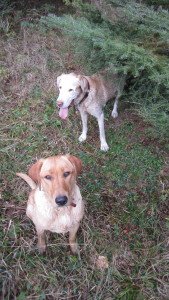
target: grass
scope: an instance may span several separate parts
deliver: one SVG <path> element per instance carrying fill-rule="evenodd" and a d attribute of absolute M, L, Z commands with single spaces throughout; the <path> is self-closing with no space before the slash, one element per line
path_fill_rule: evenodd
<path fill-rule="evenodd" d="M 0 48 L 2 67 L 0 67 L 2 92 L 1 101 L 2 124 L 1 133 L 1 196 L 2 200 L 1 223 L 1 298 L 5 300 L 10 299 L 97 299 L 136 300 L 143 299 L 167 299 L 169 290 L 168 281 L 168 254 L 167 250 L 168 210 L 167 204 L 168 196 L 168 173 L 167 169 L 168 155 L 167 145 L 154 138 L 152 125 L 144 122 L 131 108 L 125 108 L 121 105 L 119 118 L 114 122 L 110 116 L 111 103 L 107 105 L 105 112 L 106 118 L 105 122 L 107 138 L 110 148 L 109 153 L 102 153 L 99 149 L 98 129 L 94 119 L 90 117 L 88 140 L 83 144 L 78 144 L 78 138 L 80 131 L 80 116 L 71 109 L 69 119 L 63 123 L 59 118 L 55 103 L 57 95 L 55 89 L 55 83 L 57 75 L 73 66 L 77 70 L 85 71 L 82 66 L 76 65 L 73 55 L 68 46 L 68 41 L 56 32 L 40 32 L 36 29 L 24 27 L 16 34 L 5 33 Z M 83 165 L 83 172 L 78 181 L 83 197 L 86 203 L 86 212 L 78 236 L 81 252 L 81 260 L 69 253 L 67 242 L 67 236 L 47 233 L 48 245 L 48 251 L 46 256 L 40 255 L 35 248 L 36 242 L 36 234 L 34 226 L 24 213 L 29 189 L 25 183 L 16 177 L 15 173 L 19 171 L 26 172 L 28 168 L 36 159 L 61 153 L 71 153 L 81 158 Z M 100 255 L 107 258 L 110 267 L 103 269 L 98 269 L 97 260 Z"/>

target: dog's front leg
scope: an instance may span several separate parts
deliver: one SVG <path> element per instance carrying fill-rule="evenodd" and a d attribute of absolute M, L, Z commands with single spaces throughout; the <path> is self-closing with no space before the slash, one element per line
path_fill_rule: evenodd
<path fill-rule="evenodd" d="M 86 140 L 88 127 L 87 126 L 88 114 L 82 110 L 80 109 L 79 109 L 81 117 L 82 123 L 82 133 L 79 137 L 79 141 L 82 142 Z"/>
<path fill-rule="evenodd" d="M 77 254 L 78 252 L 78 245 L 76 241 L 76 235 L 80 224 L 78 222 L 76 226 L 75 224 L 74 228 L 73 226 L 69 232 L 69 243 L 71 250 L 73 254 Z"/>
<path fill-rule="evenodd" d="M 38 240 L 38 241 L 37 245 L 40 253 L 44 253 L 46 250 L 46 245 L 45 236 L 45 232 L 43 231 L 37 230 Z"/>
<path fill-rule="evenodd" d="M 117 111 L 118 107 L 118 96 L 119 98 L 118 94 L 115 99 L 115 100 L 113 108 L 111 115 L 113 118 L 117 118 L 118 116 L 118 109 Z"/>
<path fill-rule="evenodd" d="M 103 151 L 107 151 L 109 148 L 108 144 L 107 144 L 105 136 L 104 121 L 104 113 L 102 112 L 97 118 L 99 127 L 100 137 L 101 145 L 100 149 Z"/>

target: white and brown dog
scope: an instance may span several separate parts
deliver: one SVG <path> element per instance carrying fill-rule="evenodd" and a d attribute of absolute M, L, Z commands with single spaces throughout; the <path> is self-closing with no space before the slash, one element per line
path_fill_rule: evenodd
<path fill-rule="evenodd" d="M 86 76 L 78 75 L 74 73 L 67 74 L 63 74 L 57 77 L 57 85 L 59 89 L 59 95 L 57 100 L 57 104 L 60 109 L 59 115 L 62 119 L 66 119 L 68 115 L 68 108 L 72 103 L 77 106 L 78 110 L 80 111 L 82 122 L 82 133 L 79 138 L 79 141 L 82 142 L 86 140 L 87 132 L 87 120 L 88 114 L 90 114 L 97 118 L 99 127 L 101 146 L 101 151 L 107 151 L 109 148 L 105 137 L 104 122 L 104 118 L 103 107 L 106 105 L 107 101 L 113 97 L 115 97 L 115 101 L 111 116 L 115 119 L 118 115 L 117 109 L 118 105 L 118 100 L 122 92 L 124 86 L 125 80 L 124 76 L 120 77 L 116 74 L 108 74 L 104 71 L 102 73 L 90 76 Z"/>
<path fill-rule="evenodd" d="M 72 253 L 78 253 L 78 247 L 76 241 L 76 234 L 84 214 L 84 205 L 79 188 L 76 183 L 76 177 L 81 172 L 82 166 L 81 160 L 74 156 L 70 155 L 59 155 L 57 156 L 49 157 L 45 159 L 41 159 L 31 166 L 27 174 L 17 173 L 17 175 L 24 179 L 29 184 L 32 189 L 28 200 L 26 212 L 27 216 L 32 220 L 35 225 L 38 237 L 38 247 L 40 252 L 44 252 L 46 250 L 45 231 L 47 230 L 58 233 L 65 233 L 69 232 L 69 242 Z"/>

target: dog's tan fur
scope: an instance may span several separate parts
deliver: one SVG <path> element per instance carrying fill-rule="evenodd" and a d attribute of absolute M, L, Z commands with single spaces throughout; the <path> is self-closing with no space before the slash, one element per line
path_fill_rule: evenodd
<path fill-rule="evenodd" d="M 24 179 L 29 184 L 32 189 L 29 196 L 26 212 L 27 216 L 32 220 L 35 225 L 38 237 L 38 247 L 41 253 L 46 250 L 45 234 L 45 230 L 48 230 L 52 232 L 63 233 L 69 232 L 69 243 L 73 253 L 77 253 L 78 249 L 76 241 L 76 234 L 84 214 L 84 203 L 81 196 L 79 188 L 76 183 L 76 176 L 81 172 L 82 166 L 81 160 L 74 156 L 68 155 L 60 155 L 42 159 L 41 159 L 31 166 L 27 175 L 22 173 L 17 173 L 17 175 Z M 66 196 L 68 200 L 64 206 L 58 206 L 55 201 L 56 198 L 61 195 Z"/>
<path fill-rule="evenodd" d="M 57 79 L 57 85 L 60 92 L 57 101 L 57 103 L 61 110 L 66 111 L 69 107 L 73 100 L 80 112 L 82 121 L 82 133 L 79 138 L 79 142 L 86 140 L 87 132 L 87 118 L 88 114 L 90 114 L 97 118 L 99 127 L 101 146 L 101 150 L 106 151 L 109 149 L 105 136 L 104 123 L 104 116 L 103 109 L 107 102 L 110 98 L 115 97 L 115 101 L 114 106 L 112 112 L 112 117 L 115 118 L 118 116 L 117 108 L 118 106 L 118 100 L 122 92 L 124 85 L 125 81 L 125 77 L 120 77 L 116 74 L 108 74 L 105 70 L 102 73 L 89 76 L 78 75 L 74 73 L 60 75 Z M 59 116 L 62 116 L 61 112 Z"/>

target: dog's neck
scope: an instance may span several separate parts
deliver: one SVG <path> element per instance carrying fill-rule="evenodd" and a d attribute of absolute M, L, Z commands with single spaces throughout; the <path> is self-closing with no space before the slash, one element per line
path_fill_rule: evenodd
<path fill-rule="evenodd" d="M 80 94 L 81 95 L 77 97 L 74 101 L 75 106 L 80 106 L 85 100 L 88 96 L 90 91 L 90 85 L 87 79 L 88 85 L 88 87 L 86 92 L 84 94 L 83 92 Z"/>

